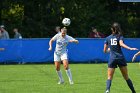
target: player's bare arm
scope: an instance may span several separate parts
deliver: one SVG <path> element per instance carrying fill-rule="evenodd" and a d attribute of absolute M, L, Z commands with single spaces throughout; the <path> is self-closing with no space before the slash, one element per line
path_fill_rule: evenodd
<path fill-rule="evenodd" d="M 104 51 L 103 49 L 104 53 L 108 53 L 107 52 L 108 45 L 106 44 L 104 44 Z"/>
<path fill-rule="evenodd" d="M 120 46 L 129 50 L 139 50 L 136 48 L 132 48 L 123 43 L 123 40 L 120 40 L 119 42 Z"/>
<path fill-rule="evenodd" d="M 52 38 L 49 42 L 49 49 L 47 50 L 51 51 L 52 49 L 52 44 L 54 40 Z"/>

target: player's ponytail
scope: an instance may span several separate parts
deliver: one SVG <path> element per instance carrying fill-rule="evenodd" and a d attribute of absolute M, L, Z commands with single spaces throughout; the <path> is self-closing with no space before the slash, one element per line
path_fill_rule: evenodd
<path fill-rule="evenodd" d="M 118 34 L 116 35 L 122 36 L 123 35 L 122 32 L 121 28 L 119 23 L 115 22 L 112 24 L 111 30 L 112 29 L 113 34 Z"/>

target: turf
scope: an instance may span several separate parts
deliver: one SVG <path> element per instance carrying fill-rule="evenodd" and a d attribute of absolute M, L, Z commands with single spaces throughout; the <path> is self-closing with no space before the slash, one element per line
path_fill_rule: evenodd
<path fill-rule="evenodd" d="M 105 89 L 107 74 L 106 76 L 107 68 L 107 64 L 70 64 L 70 67 L 73 75 L 74 85 L 70 85 L 67 78 L 66 74 L 63 68 L 63 66 L 61 66 L 61 68 L 65 82 L 64 84 L 60 85 L 57 84 L 58 80 L 57 74 L 56 74 L 54 65 L 50 64 L 30 65 L 32 64 L 28 65 L 0 65 L 0 93 L 104 93 Z M 121 74 L 119 70 L 120 69 L 116 69 L 111 89 L 111 93 L 131 93 L 131 92 Z M 137 93 L 140 93 L 140 65 L 137 63 L 129 63 L 128 66 L 129 75 L 133 82 Z"/>

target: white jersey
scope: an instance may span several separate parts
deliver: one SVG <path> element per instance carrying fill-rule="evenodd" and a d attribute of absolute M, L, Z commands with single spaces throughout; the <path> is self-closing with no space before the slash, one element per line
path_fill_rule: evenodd
<path fill-rule="evenodd" d="M 67 46 L 70 40 L 76 40 L 74 38 L 68 35 L 67 35 L 63 38 L 61 34 L 61 33 L 57 34 L 52 38 L 55 42 L 56 39 L 56 44 L 55 53 L 59 55 L 63 54 L 63 53 L 67 52 Z"/>

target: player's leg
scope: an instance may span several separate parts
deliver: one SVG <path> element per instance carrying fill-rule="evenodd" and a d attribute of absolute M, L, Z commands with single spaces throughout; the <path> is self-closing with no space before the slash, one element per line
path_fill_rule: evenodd
<path fill-rule="evenodd" d="M 69 67 L 68 60 L 66 59 L 64 59 L 63 62 L 64 67 L 69 80 L 70 84 L 74 84 L 72 78 L 72 76 L 71 71 Z"/>
<path fill-rule="evenodd" d="M 109 93 L 110 91 L 110 89 L 113 77 L 115 70 L 116 66 L 117 68 L 116 60 L 112 59 L 110 59 L 108 63 L 108 68 L 107 75 L 108 73 L 108 78 L 106 82 L 106 92 L 104 93 Z"/>
<path fill-rule="evenodd" d="M 64 53 L 61 57 L 62 61 L 63 59 L 63 64 L 67 75 L 69 80 L 70 84 L 74 84 L 72 78 L 71 70 L 70 70 L 67 56 L 67 53 Z"/>
<path fill-rule="evenodd" d="M 138 52 L 133 56 L 132 61 L 133 62 L 134 62 L 137 56 L 140 55 L 140 51 Z"/>
<path fill-rule="evenodd" d="M 124 66 L 120 67 L 121 72 L 128 85 L 132 92 L 132 93 L 136 93 L 134 88 L 133 85 L 132 81 L 131 80 L 128 76 L 128 73 L 127 66 Z"/>
<path fill-rule="evenodd" d="M 115 68 L 108 68 L 107 75 L 108 73 L 108 78 L 106 82 L 106 92 L 104 93 L 109 93 L 112 81 L 115 70 Z"/>
<path fill-rule="evenodd" d="M 64 83 L 64 80 L 62 76 L 62 71 L 61 73 L 60 67 L 61 63 L 60 56 L 54 53 L 54 60 L 57 76 L 58 74 L 59 80 L 58 84 L 60 84 Z"/>

